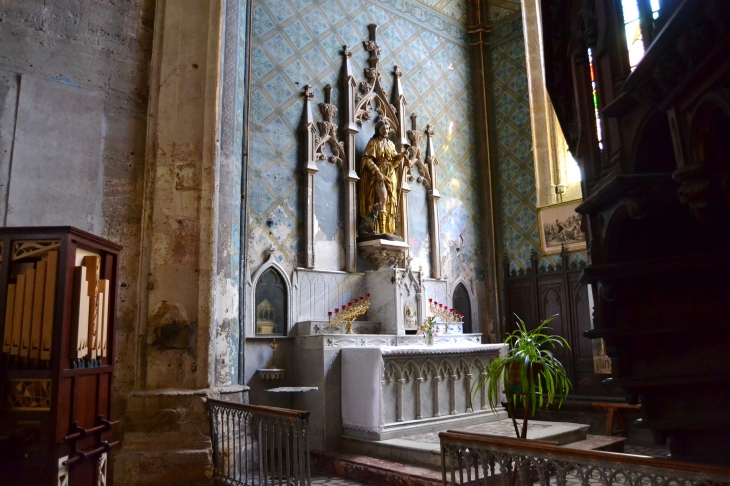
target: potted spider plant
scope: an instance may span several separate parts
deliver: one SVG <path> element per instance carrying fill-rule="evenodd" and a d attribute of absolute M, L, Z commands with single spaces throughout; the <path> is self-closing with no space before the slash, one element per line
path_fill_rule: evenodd
<path fill-rule="evenodd" d="M 521 319 L 516 315 L 517 321 L 517 329 L 506 337 L 505 342 L 510 348 L 505 356 L 499 357 L 487 365 L 481 379 L 477 384 L 476 390 L 487 385 L 487 401 L 494 412 L 502 402 L 501 391 L 503 387 L 509 412 L 518 438 L 526 438 L 528 419 L 531 410 L 533 416 L 537 408 L 545 408 L 559 398 L 558 409 L 573 386 L 572 385 L 563 366 L 550 350 L 559 345 L 570 349 L 569 343 L 561 336 L 547 334 L 551 329 L 548 325 L 557 315 L 545 319 L 535 329 L 529 330 Z M 518 428 L 515 416 L 515 408 L 522 404 L 524 412 L 521 434 Z"/>

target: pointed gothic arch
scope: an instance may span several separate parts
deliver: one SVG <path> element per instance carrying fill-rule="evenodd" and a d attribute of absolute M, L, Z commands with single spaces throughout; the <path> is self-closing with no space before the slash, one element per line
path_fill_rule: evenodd
<path fill-rule="evenodd" d="M 479 328 L 478 323 L 475 327 L 476 319 L 474 313 L 476 306 L 473 301 L 472 293 L 468 285 L 463 279 L 460 279 L 455 282 L 451 298 L 452 298 L 452 307 L 459 313 L 464 315 L 463 324 L 463 331 L 465 334 L 475 332 L 475 328 Z"/>
<path fill-rule="evenodd" d="M 291 282 L 284 269 L 276 262 L 272 252 L 266 262 L 259 267 L 256 272 L 247 279 L 246 286 L 246 301 L 253 304 L 246 307 L 246 322 L 245 329 L 247 338 L 259 336 L 284 336 L 288 335 L 294 323 L 293 295 Z M 259 294 L 260 284 L 273 285 L 275 288 L 278 284 L 281 289 L 281 302 L 283 306 L 283 312 L 281 316 L 281 328 L 276 328 L 278 332 L 271 334 L 257 332 L 257 308 L 262 304 L 263 300 Z M 278 282 L 265 281 L 272 276 L 276 278 Z"/>

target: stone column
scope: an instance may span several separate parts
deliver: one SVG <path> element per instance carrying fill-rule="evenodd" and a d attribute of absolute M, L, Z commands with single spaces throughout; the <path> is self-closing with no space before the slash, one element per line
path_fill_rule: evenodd
<path fill-rule="evenodd" d="M 243 125 L 237 114 L 243 111 L 238 93 L 244 87 L 239 56 L 246 39 L 246 3 L 239 0 L 157 0 L 151 61 L 143 224 L 140 263 L 140 298 L 135 389 L 129 394 L 123 422 L 123 446 L 117 455 L 115 469 L 117 484 L 209 484 L 210 456 L 210 428 L 205 400 L 228 392 L 242 395 L 244 387 L 238 386 L 240 365 L 239 285 Z"/>
<path fill-rule="evenodd" d="M 415 380 L 416 381 L 415 392 L 416 419 L 423 419 L 422 413 L 421 394 L 421 389 L 424 379 L 420 377 Z"/>
<path fill-rule="evenodd" d="M 480 382 L 482 385 L 480 388 L 481 410 L 486 410 L 488 406 L 486 396 L 486 392 L 488 384 L 486 380 L 487 373 L 483 372 L 480 375 Z"/>
<path fill-rule="evenodd" d="M 456 401 L 455 384 L 458 377 L 456 374 L 450 376 L 449 386 L 450 400 L 450 414 L 457 414 L 456 405 Z"/>
<path fill-rule="evenodd" d="M 441 417 L 440 411 L 439 398 L 439 392 L 440 376 L 434 376 L 433 379 L 433 417 Z"/>
<path fill-rule="evenodd" d="M 314 237 L 315 205 L 315 176 L 318 170 L 315 158 L 315 149 L 317 134 L 314 120 L 311 108 L 311 99 L 315 96 L 311 91 L 311 86 L 307 85 L 303 95 L 305 99 L 305 119 L 304 124 L 306 128 L 307 141 L 306 154 L 307 160 L 304 171 L 307 182 L 306 188 L 305 227 L 306 238 L 305 251 L 305 267 L 311 269 L 315 267 Z"/>
<path fill-rule="evenodd" d="M 495 129 L 489 125 L 490 110 L 495 110 L 491 80 L 493 76 L 489 40 L 491 33 L 488 16 L 487 2 L 483 0 L 469 0 L 468 8 L 471 72 L 473 80 L 475 136 L 478 174 L 484 188 L 481 192 L 481 207 L 483 214 L 481 221 L 483 222 L 482 238 L 485 277 L 487 290 L 487 308 L 478 312 L 479 329 L 486 333 L 494 331 L 497 341 L 501 341 L 499 324 L 501 299 L 499 288 L 501 276 L 495 255 L 501 254 L 502 245 L 498 237 L 498 220 L 496 216 L 496 199 L 498 191 L 492 189 L 498 187 L 500 175 L 498 169 L 498 142 Z"/>
<path fill-rule="evenodd" d="M 351 61 L 352 53 L 347 46 L 343 46 L 344 66 L 344 75 L 347 87 L 345 91 L 345 122 L 341 126 L 345 136 L 346 171 L 344 179 L 345 189 L 345 199 L 344 203 L 346 210 L 344 221 L 345 247 L 345 271 L 355 273 L 357 260 L 356 236 L 357 220 L 357 190 L 356 186 L 359 179 L 356 172 L 356 164 L 355 157 L 356 149 L 355 138 L 359 130 L 355 117 L 356 106 L 355 93 L 357 86 Z"/>
<path fill-rule="evenodd" d="M 471 373 L 465 375 L 465 380 L 466 402 L 466 412 L 473 412 L 473 406 L 471 392 L 471 383 L 473 376 Z"/>
<path fill-rule="evenodd" d="M 397 397 L 396 401 L 397 413 L 397 417 L 396 422 L 404 422 L 403 403 L 403 388 L 405 381 L 403 378 L 397 380 L 396 385 Z"/>
<path fill-rule="evenodd" d="M 436 168 L 438 163 L 433 146 L 432 138 L 435 133 L 433 126 L 428 124 L 425 132 L 427 137 L 426 154 L 426 165 L 430 173 L 431 182 L 428 194 L 429 232 L 431 247 L 431 278 L 442 278 L 441 263 L 440 222 L 438 204 L 441 197 L 437 187 L 437 177 Z M 414 131 L 416 130 L 414 118 L 413 126 Z"/>

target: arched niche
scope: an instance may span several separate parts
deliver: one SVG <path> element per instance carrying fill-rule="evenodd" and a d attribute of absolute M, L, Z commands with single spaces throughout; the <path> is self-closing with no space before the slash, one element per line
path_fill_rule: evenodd
<path fill-rule="evenodd" d="M 410 183 L 411 192 L 407 194 L 408 200 L 408 227 L 409 241 L 408 241 L 413 259 L 412 264 L 413 268 L 423 267 L 424 277 L 431 278 L 431 243 L 430 232 L 428 188 L 423 183 Z M 422 175 L 418 166 L 414 165 L 411 170 L 415 181 L 419 181 Z"/>
<path fill-rule="evenodd" d="M 291 283 L 282 267 L 277 264 L 271 256 L 251 277 L 247 286 L 247 296 L 246 323 L 246 337 L 287 336 L 293 324 L 293 300 Z"/>
<path fill-rule="evenodd" d="M 473 333 L 478 326 L 474 326 L 475 318 L 474 320 L 476 307 L 473 303 L 471 293 L 465 282 L 461 279 L 456 282 L 452 295 L 452 307 L 457 312 L 464 315 L 463 324 L 463 333 Z"/>
<path fill-rule="evenodd" d="M 659 112 L 654 112 L 645 119 L 640 129 L 641 133 L 636 144 L 635 156 L 630 159 L 634 161 L 633 173 L 638 174 L 661 173 L 673 173 L 677 168 L 674 149 L 669 121 L 665 113 Z"/>

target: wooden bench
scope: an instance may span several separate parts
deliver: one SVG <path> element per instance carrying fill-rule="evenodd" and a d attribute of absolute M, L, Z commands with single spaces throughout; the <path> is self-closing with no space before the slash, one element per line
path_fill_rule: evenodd
<path fill-rule="evenodd" d="M 628 437 L 625 415 L 625 410 L 640 410 L 640 405 L 631 405 L 624 403 L 594 402 L 591 405 L 598 408 L 605 409 L 607 413 L 606 426 L 606 436 L 613 436 L 615 433 L 620 434 L 626 433 Z M 614 431 L 614 415 L 621 428 Z"/>

